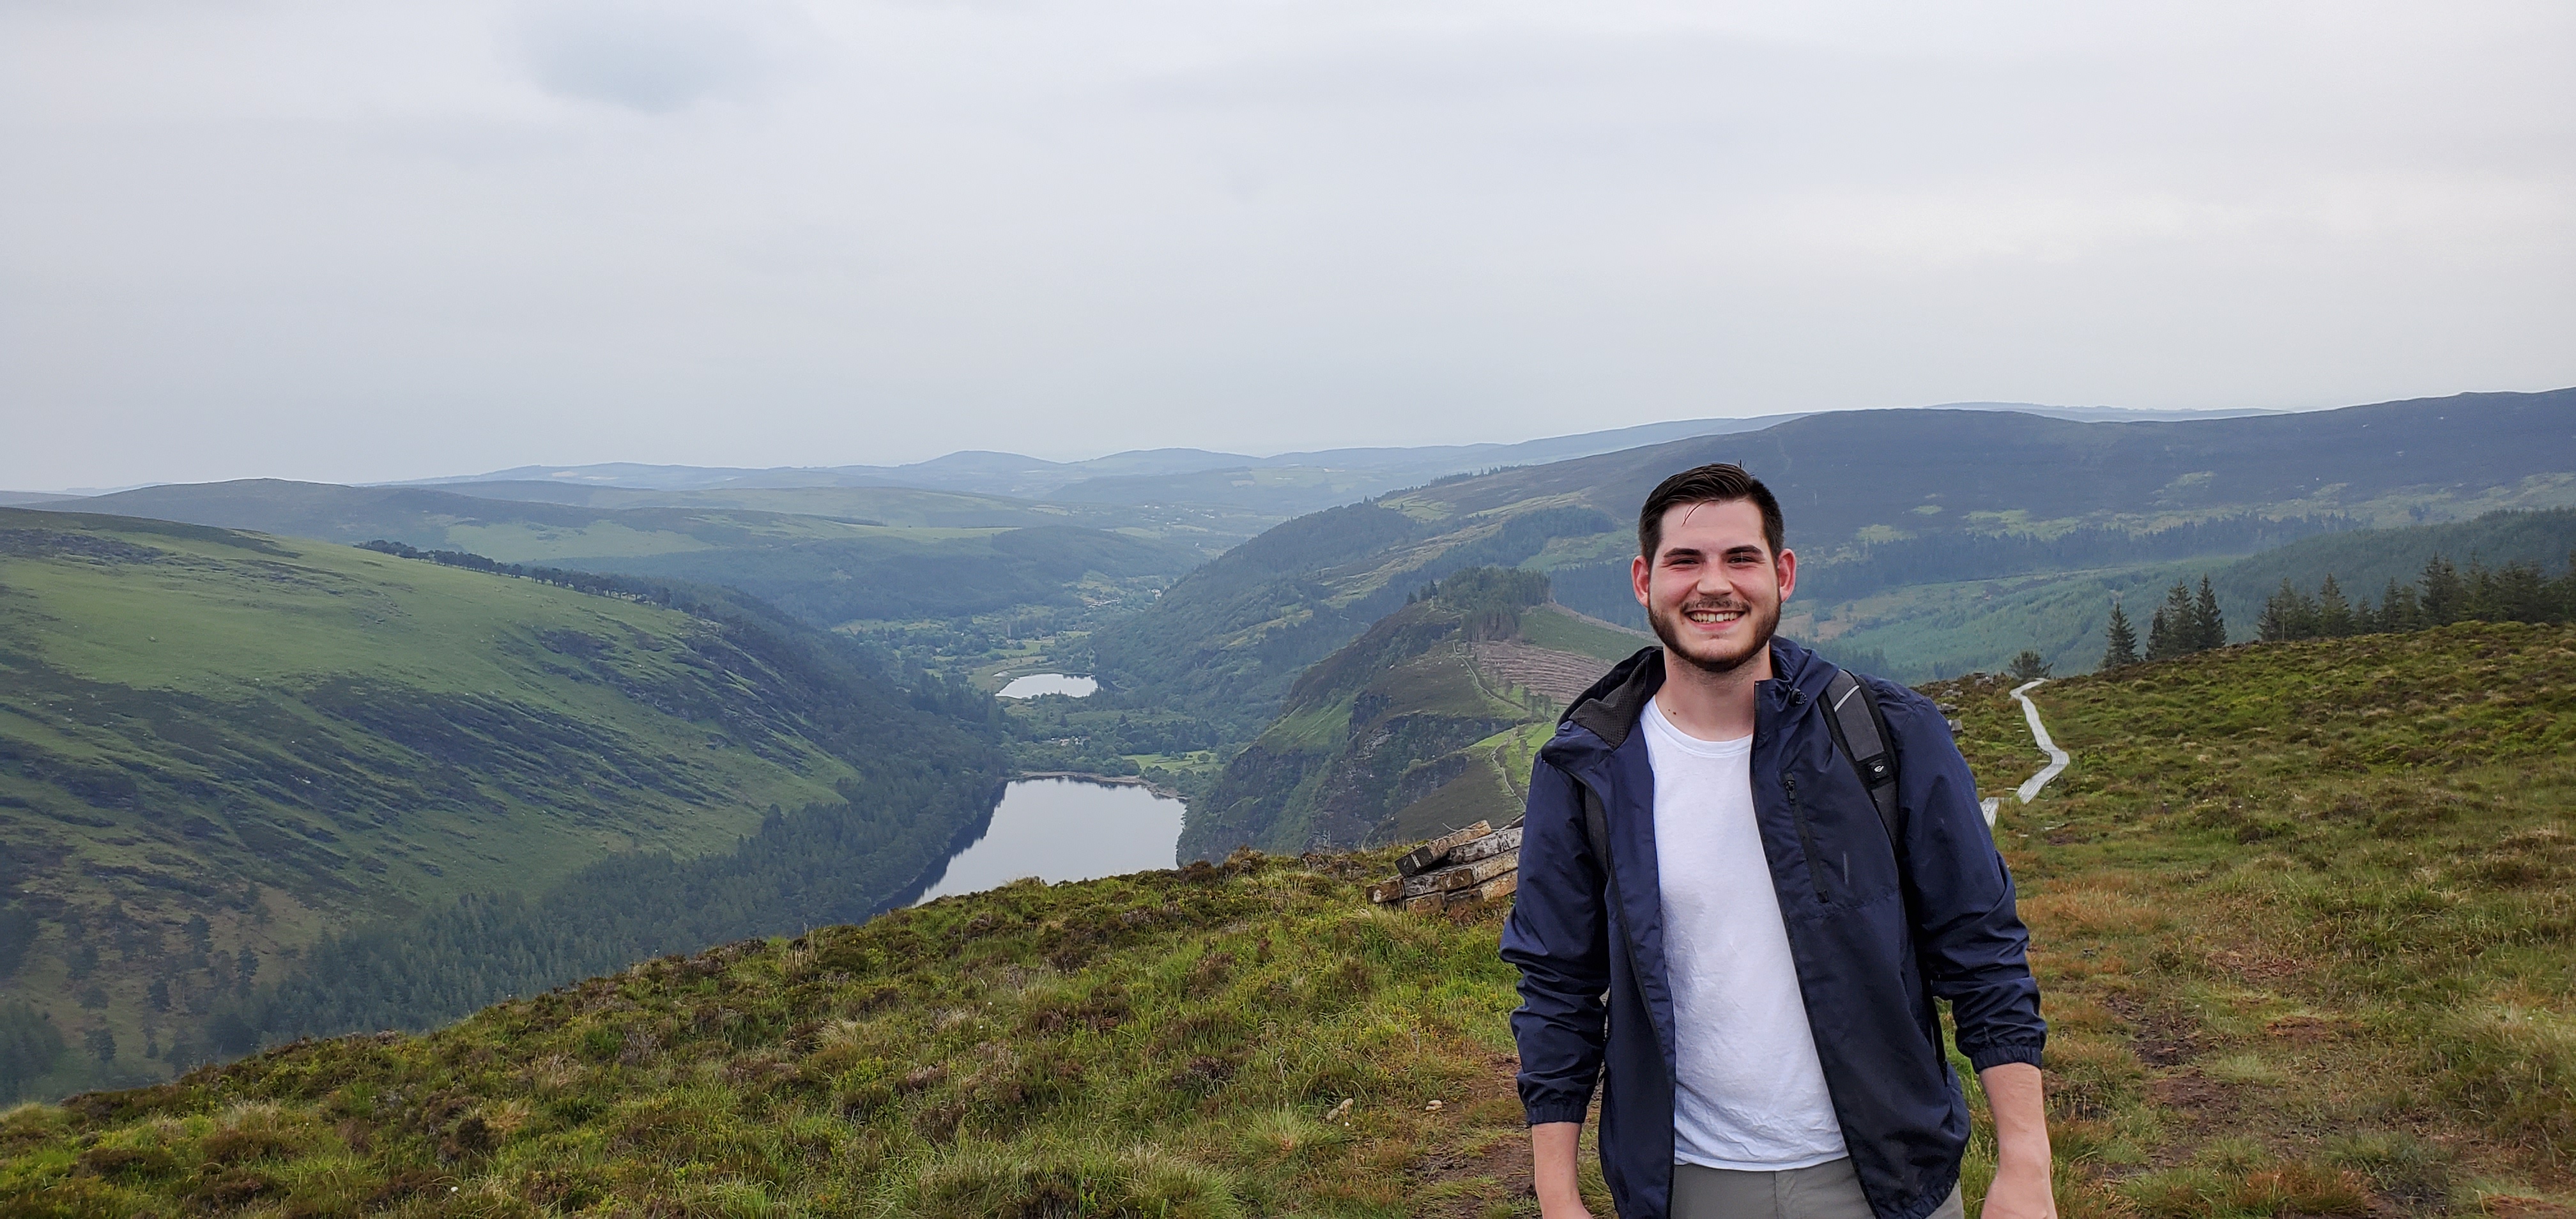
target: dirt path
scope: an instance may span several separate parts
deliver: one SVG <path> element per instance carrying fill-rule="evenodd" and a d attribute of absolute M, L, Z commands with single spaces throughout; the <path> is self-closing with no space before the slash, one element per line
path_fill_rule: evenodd
<path fill-rule="evenodd" d="M 2037 745 L 2051 760 L 2048 765 L 2035 774 L 2016 790 L 2020 803 L 2027 804 L 2033 801 L 2044 786 L 2064 770 L 2070 763 L 2070 755 L 2055 744 L 2043 724 L 2039 712 L 2026 693 L 2048 680 L 2044 678 L 2025 683 L 2010 691 L 2010 696 L 2021 703 L 2029 727 Z M 1990 811 L 1988 820 L 1991 826 L 1993 815 Z"/>

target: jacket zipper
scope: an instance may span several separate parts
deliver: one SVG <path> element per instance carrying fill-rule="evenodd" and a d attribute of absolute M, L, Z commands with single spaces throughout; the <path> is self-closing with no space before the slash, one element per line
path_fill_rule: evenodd
<path fill-rule="evenodd" d="M 1638 969 L 1634 951 L 1633 936 L 1623 903 L 1611 855 L 1605 801 L 1584 784 L 1584 798 L 1602 806 L 1604 810 L 1604 857 L 1602 861 L 1606 903 L 1617 916 L 1619 948 L 1628 965 L 1630 981 L 1642 1006 L 1651 1038 L 1655 1042 L 1659 1059 L 1669 1062 L 1662 1039 L 1660 1026 L 1655 1021 L 1650 997 L 1645 993 L 1643 976 Z"/>
<path fill-rule="evenodd" d="M 1821 868 L 1821 855 L 1798 793 L 1797 782 L 1794 775 L 1784 773 L 1782 777 L 1786 794 L 1801 841 L 1805 859 L 1816 896 L 1821 904 L 1831 905 L 1831 900 Z"/>

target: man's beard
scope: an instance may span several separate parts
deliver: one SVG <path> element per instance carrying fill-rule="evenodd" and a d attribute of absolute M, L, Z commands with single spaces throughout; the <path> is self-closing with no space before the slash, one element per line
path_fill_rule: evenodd
<path fill-rule="evenodd" d="M 1698 602 L 1684 604 L 1662 614 L 1650 614 L 1650 624 L 1668 652 L 1706 673 L 1717 675 L 1729 673 L 1763 654 L 1778 625 L 1780 609 L 1776 602 L 1767 612 L 1750 605 L 1742 606 L 1746 613 L 1745 622 L 1752 628 L 1747 637 L 1749 644 L 1736 653 L 1718 656 L 1697 655 L 1683 645 L 1680 623 L 1687 612 L 1700 609 L 1732 609 L 1738 606 Z"/>

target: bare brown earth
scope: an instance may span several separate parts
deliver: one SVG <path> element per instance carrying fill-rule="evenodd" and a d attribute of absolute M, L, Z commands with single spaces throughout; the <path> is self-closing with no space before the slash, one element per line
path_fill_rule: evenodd
<path fill-rule="evenodd" d="M 1480 641 L 1471 645 L 1476 666 L 1500 681 L 1539 693 L 1561 706 L 1568 705 L 1612 667 L 1598 658 L 1516 642 Z"/>

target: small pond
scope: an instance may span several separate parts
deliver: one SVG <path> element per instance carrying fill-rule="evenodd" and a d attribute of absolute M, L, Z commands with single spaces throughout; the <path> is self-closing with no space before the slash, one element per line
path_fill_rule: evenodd
<path fill-rule="evenodd" d="M 1021 676 L 1012 680 L 998 692 L 997 697 L 1019 699 L 1051 694 L 1062 694 L 1077 698 L 1086 697 L 1096 692 L 1098 685 L 1094 678 L 1087 676 L 1072 676 L 1054 673 L 1041 673 Z"/>
<path fill-rule="evenodd" d="M 1036 876 L 1050 882 L 1087 879 L 1172 867 L 1185 804 L 1137 785 L 1117 785 L 1059 778 L 1019 780 L 1008 785 L 985 836 L 951 857 L 945 873 L 933 881 L 920 900 L 989 889 L 1021 877 Z"/>

